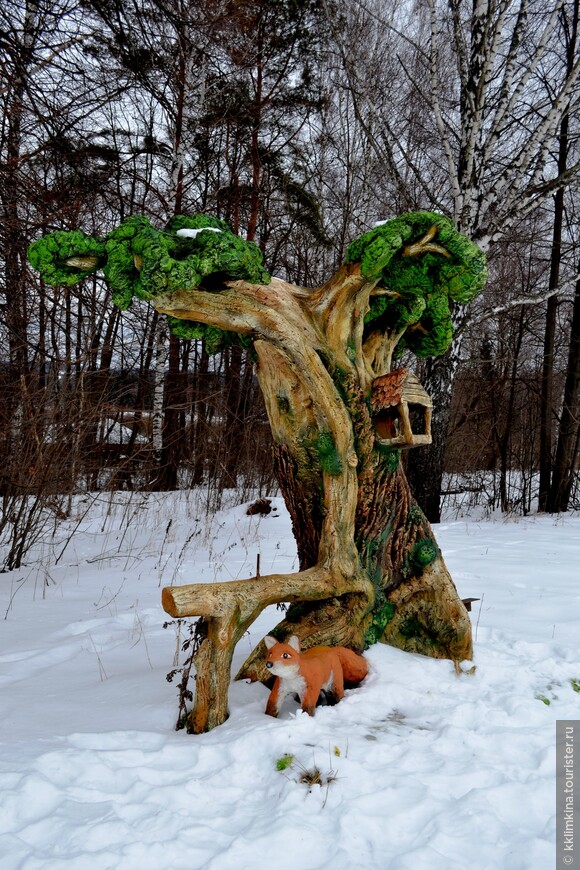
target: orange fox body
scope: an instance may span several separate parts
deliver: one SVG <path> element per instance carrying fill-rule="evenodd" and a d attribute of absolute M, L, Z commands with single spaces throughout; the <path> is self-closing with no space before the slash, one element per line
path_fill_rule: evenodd
<path fill-rule="evenodd" d="M 300 698 L 302 709 L 312 717 L 321 691 L 324 690 L 330 703 L 336 703 L 344 697 L 344 682 L 356 685 L 362 681 L 368 672 L 368 665 L 363 657 L 344 647 L 317 646 L 301 653 L 299 641 L 296 636 L 292 636 L 287 643 L 280 643 L 270 636 L 266 636 L 265 641 L 268 651 L 266 667 L 277 677 L 267 703 L 266 714 L 277 717 L 287 694 L 297 693 Z"/>

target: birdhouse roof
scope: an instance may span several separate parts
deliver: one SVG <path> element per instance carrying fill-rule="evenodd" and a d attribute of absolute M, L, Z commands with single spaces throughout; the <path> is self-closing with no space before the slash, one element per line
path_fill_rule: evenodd
<path fill-rule="evenodd" d="M 372 390 L 371 406 L 374 411 L 388 408 L 396 405 L 400 403 L 402 396 L 403 386 L 409 370 L 402 368 L 377 378 L 373 381 Z"/>
<path fill-rule="evenodd" d="M 404 401 L 430 406 L 432 405 L 431 399 L 414 374 L 404 367 L 377 378 L 373 381 L 371 403 L 372 410 L 375 412 L 395 406 Z"/>

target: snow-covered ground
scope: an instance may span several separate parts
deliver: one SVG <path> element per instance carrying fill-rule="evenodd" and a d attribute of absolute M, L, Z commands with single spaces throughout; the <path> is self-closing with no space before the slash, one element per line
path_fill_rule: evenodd
<path fill-rule="evenodd" d="M 455 519 L 436 527 L 437 537 L 462 597 L 479 597 L 473 608 L 476 674 L 456 677 L 449 662 L 431 660 L 378 645 L 367 652 L 371 674 L 336 707 L 321 707 L 311 719 L 289 702 L 278 721 L 263 715 L 268 691 L 260 684 L 232 684 L 229 721 L 209 734 L 194 737 L 175 730 L 177 686 L 166 681 L 179 645 L 174 625 L 164 629 L 160 598 L 161 585 L 253 576 L 258 552 L 263 574 L 297 567 L 290 523 L 281 499 L 273 499 L 277 509 L 264 518 L 246 516 L 244 506 L 234 506 L 207 520 L 202 502 L 184 494 L 142 496 L 123 494 L 76 502 L 74 517 L 30 555 L 27 568 L 0 576 L 0 863 L 2 870 L 53 868 L 77 870 L 323 870 L 466 870 L 544 870 L 555 861 L 555 720 L 579 718 L 580 638 L 580 518 Z M 270 607 L 239 644 L 234 663 L 236 669 L 256 643 L 281 617 Z M 307 787 L 300 776 L 317 767 L 324 782 Z M 276 762 L 290 754 L 292 766 L 278 771 Z"/>

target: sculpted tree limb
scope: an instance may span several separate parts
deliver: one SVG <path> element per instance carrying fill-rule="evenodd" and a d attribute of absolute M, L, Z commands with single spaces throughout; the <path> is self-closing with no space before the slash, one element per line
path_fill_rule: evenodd
<path fill-rule="evenodd" d="M 274 438 L 276 474 L 292 519 L 301 570 L 224 584 L 195 584 L 163 590 L 163 607 L 174 616 L 202 615 L 209 626 L 197 657 L 196 697 L 188 728 L 196 732 L 207 730 L 227 718 L 227 694 L 233 650 L 238 639 L 266 605 L 283 600 L 291 604 L 284 620 L 269 632 L 280 641 L 296 634 L 304 647 L 338 644 L 360 650 L 377 641 L 459 663 L 472 655 L 470 620 L 444 563 L 427 520 L 413 500 L 400 461 L 401 450 L 430 441 L 431 401 L 410 372 L 392 367 L 403 346 L 422 357 L 443 354 L 453 337 L 449 301 L 466 302 L 482 289 L 486 276 L 484 254 L 439 214 L 414 212 L 376 227 L 350 244 L 344 264 L 324 286 L 310 290 L 268 276 L 263 269 L 259 249 L 233 235 L 224 223 L 205 216 L 175 218 L 163 232 L 156 231 L 144 218 L 131 218 L 102 240 L 92 240 L 78 233 L 55 233 L 31 245 L 30 260 L 50 281 L 68 283 L 102 267 L 118 304 L 126 308 L 134 295 L 148 300 L 169 318 L 170 327 L 181 337 L 205 339 L 215 351 L 233 332 L 254 348 L 257 372 Z M 262 643 L 241 668 L 238 677 L 267 680 Z"/>

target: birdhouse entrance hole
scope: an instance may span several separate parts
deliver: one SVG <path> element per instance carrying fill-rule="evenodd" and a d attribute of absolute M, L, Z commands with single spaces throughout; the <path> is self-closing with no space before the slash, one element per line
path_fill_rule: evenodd
<path fill-rule="evenodd" d="M 381 439 L 386 439 L 397 438 L 400 434 L 400 424 L 399 413 L 396 407 L 379 412 L 375 415 L 374 420 L 375 430 Z"/>

